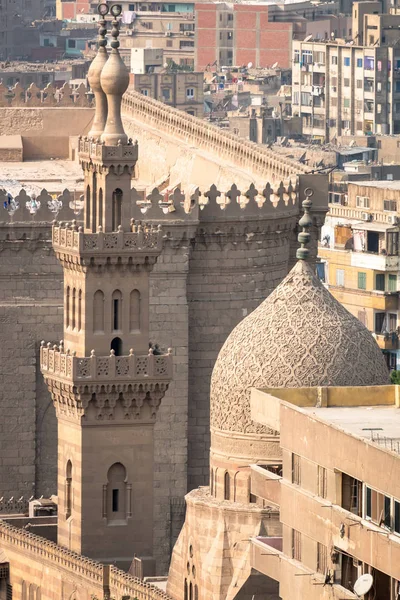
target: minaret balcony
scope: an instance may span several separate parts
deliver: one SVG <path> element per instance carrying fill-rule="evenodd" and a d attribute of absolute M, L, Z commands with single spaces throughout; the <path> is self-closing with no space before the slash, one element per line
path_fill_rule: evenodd
<path fill-rule="evenodd" d="M 113 351 L 107 356 L 96 356 L 93 350 L 90 357 L 79 357 L 61 347 L 46 345 L 42 342 L 40 353 L 40 359 L 41 371 L 45 377 L 49 377 L 70 383 L 78 384 L 109 382 L 139 383 L 148 382 L 156 383 L 161 382 L 168 383 L 172 378 L 173 361 L 171 348 L 166 354 L 154 355 L 150 349 L 148 355 L 135 355 L 132 349 L 129 355 L 116 357 Z"/>
<path fill-rule="evenodd" d="M 104 233 L 101 229 L 96 233 L 85 233 L 82 227 L 78 227 L 74 221 L 71 226 L 58 223 L 53 223 L 52 234 L 52 241 L 54 250 L 58 256 L 70 255 L 72 263 L 77 258 L 87 259 L 111 254 L 129 257 L 142 255 L 143 262 L 153 256 L 153 263 L 162 250 L 162 234 L 161 227 L 144 227 L 140 225 L 131 224 L 132 231 L 125 232 L 120 225 L 117 231 Z"/>
<path fill-rule="evenodd" d="M 84 161 L 90 161 L 105 164 L 109 162 L 113 163 L 117 161 L 125 161 L 128 163 L 136 162 L 138 159 L 138 145 L 137 141 L 133 142 L 131 140 L 126 144 L 120 144 L 113 146 L 106 146 L 103 142 L 91 140 L 87 138 L 80 138 L 78 145 L 80 159 Z"/>

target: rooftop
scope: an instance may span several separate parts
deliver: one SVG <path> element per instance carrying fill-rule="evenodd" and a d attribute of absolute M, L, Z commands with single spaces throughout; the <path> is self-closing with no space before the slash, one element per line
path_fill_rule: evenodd
<path fill-rule="evenodd" d="M 400 454 L 400 409 L 393 405 L 389 406 L 325 407 L 318 408 L 314 407 L 299 409 L 329 423 L 351 435 L 366 439 L 395 452 Z"/>
<path fill-rule="evenodd" d="M 28 194 L 32 193 L 39 194 L 42 189 L 46 189 L 49 193 L 56 193 L 61 192 L 66 188 L 72 191 L 75 189 L 76 191 L 83 190 L 83 179 L 80 165 L 76 162 L 65 160 L 42 160 L 38 161 L 10 162 L 3 162 L 0 169 L 0 189 L 4 189 L 9 192 L 14 196 L 18 194 L 23 186 Z"/>
<path fill-rule="evenodd" d="M 380 180 L 376 181 L 374 180 L 366 181 L 363 180 L 359 181 L 349 182 L 349 185 L 353 185 L 362 186 L 380 189 L 395 190 L 400 190 L 400 180 Z"/>

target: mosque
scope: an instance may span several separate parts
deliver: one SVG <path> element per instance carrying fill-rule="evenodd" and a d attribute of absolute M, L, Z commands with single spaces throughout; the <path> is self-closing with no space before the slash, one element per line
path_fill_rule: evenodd
<path fill-rule="evenodd" d="M 384 391 L 390 382 L 384 357 L 368 330 L 335 300 L 315 275 L 309 249 L 312 221 L 310 214 L 312 189 L 306 192 L 296 264 L 272 294 L 234 328 L 222 348 L 213 370 L 211 385 L 211 441 L 209 485 L 197 488 L 186 496 L 186 519 L 173 551 L 166 591 L 143 580 L 144 575 L 154 573 L 153 511 L 155 422 L 173 375 L 173 349 L 155 353 L 149 346 L 149 313 L 150 275 L 163 251 L 162 228 L 130 219 L 130 188 L 139 149 L 126 135 L 121 118 L 121 101 L 128 84 L 128 75 L 118 51 L 118 7 L 112 7 L 111 53 L 107 56 L 105 19 L 100 21 L 99 50 L 88 75 L 96 100 L 96 114 L 88 137 L 79 141 L 79 154 L 85 181 L 84 225 L 53 223 L 52 245 L 64 272 L 64 336 L 59 345 L 43 342 L 40 352 L 41 371 L 52 397 L 58 423 L 57 543 L 46 538 L 51 521 L 40 521 L 39 536 L 32 533 L 39 517 L 32 516 L 29 528 L 20 527 L 24 520 L 6 519 L 0 522 L 0 600 L 33 600 L 84 600 L 106 598 L 149 600 L 226 600 L 279 599 L 278 582 L 253 568 L 251 558 L 251 539 L 282 536 L 279 507 L 258 494 L 252 483 L 252 467 L 261 467 L 280 478 L 282 467 L 282 452 L 278 431 L 253 419 L 251 409 L 252 389 L 283 389 L 290 395 L 293 390 L 380 386 Z M 140 562 L 140 578 L 134 562 Z"/>

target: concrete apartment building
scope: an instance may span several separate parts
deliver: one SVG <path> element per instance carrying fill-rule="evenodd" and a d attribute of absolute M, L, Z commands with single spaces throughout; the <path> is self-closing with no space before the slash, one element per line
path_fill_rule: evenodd
<path fill-rule="evenodd" d="M 252 568 L 279 583 L 279 597 L 283 600 L 323 600 L 332 599 L 397 600 L 399 596 L 400 568 L 400 445 L 399 397 L 397 386 L 365 387 L 328 387 L 293 389 L 252 389 L 251 412 L 253 420 L 279 433 L 282 456 L 282 472 L 277 473 L 265 465 L 252 465 L 251 493 L 270 505 L 279 507 L 282 537 L 252 537 Z M 364 594 L 356 594 L 355 582 L 363 574 L 371 574 L 372 587 Z"/>
<path fill-rule="evenodd" d="M 303 133 L 321 141 L 329 141 L 341 136 L 381 134 L 396 134 L 400 132 L 400 50 L 397 45 L 400 22 L 400 15 L 363 14 L 367 11 L 377 11 L 381 4 L 376 2 L 356 2 L 353 6 L 352 40 L 334 39 L 327 41 L 293 41 L 292 111 L 294 115 L 299 115 L 303 122 Z M 362 19 L 358 12 L 362 11 Z"/>
<path fill-rule="evenodd" d="M 163 51 L 158 49 L 143 48 L 131 50 L 131 68 L 130 81 L 135 91 L 185 111 L 187 113 L 202 118 L 204 111 L 203 72 L 179 72 L 164 67 L 165 60 Z"/>
<path fill-rule="evenodd" d="M 348 183 L 347 195 L 331 192 L 330 209 L 321 233 L 322 239 L 319 250 L 319 256 L 322 262 L 318 267 L 320 276 L 335 297 L 372 332 L 384 354 L 390 369 L 398 369 L 400 365 L 400 358 L 398 328 L 399 324 L 399 293 L 400 269 L 399 233 L 400 181 L 359 181 Z"/>

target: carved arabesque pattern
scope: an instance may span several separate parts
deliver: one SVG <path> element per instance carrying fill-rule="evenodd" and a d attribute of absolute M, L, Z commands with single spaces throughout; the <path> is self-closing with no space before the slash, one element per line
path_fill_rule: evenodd
<path fill-rule="evenodd" d="M 335 299 L 319 280 L 308 263 L 299 261 L 284 280 L 266 300 L 234 329 L 221 349 L 213 371 L 211 383 L 211 426 L 215 429 L 245 433 L 262 433 L 268 430 L 252 421 L 250 411 L 250 387 L 276 387 L 289 388 L 323 386 L 356 386 L 390 384 L 389 375 L 383 355 L 369 331 Z"/>

